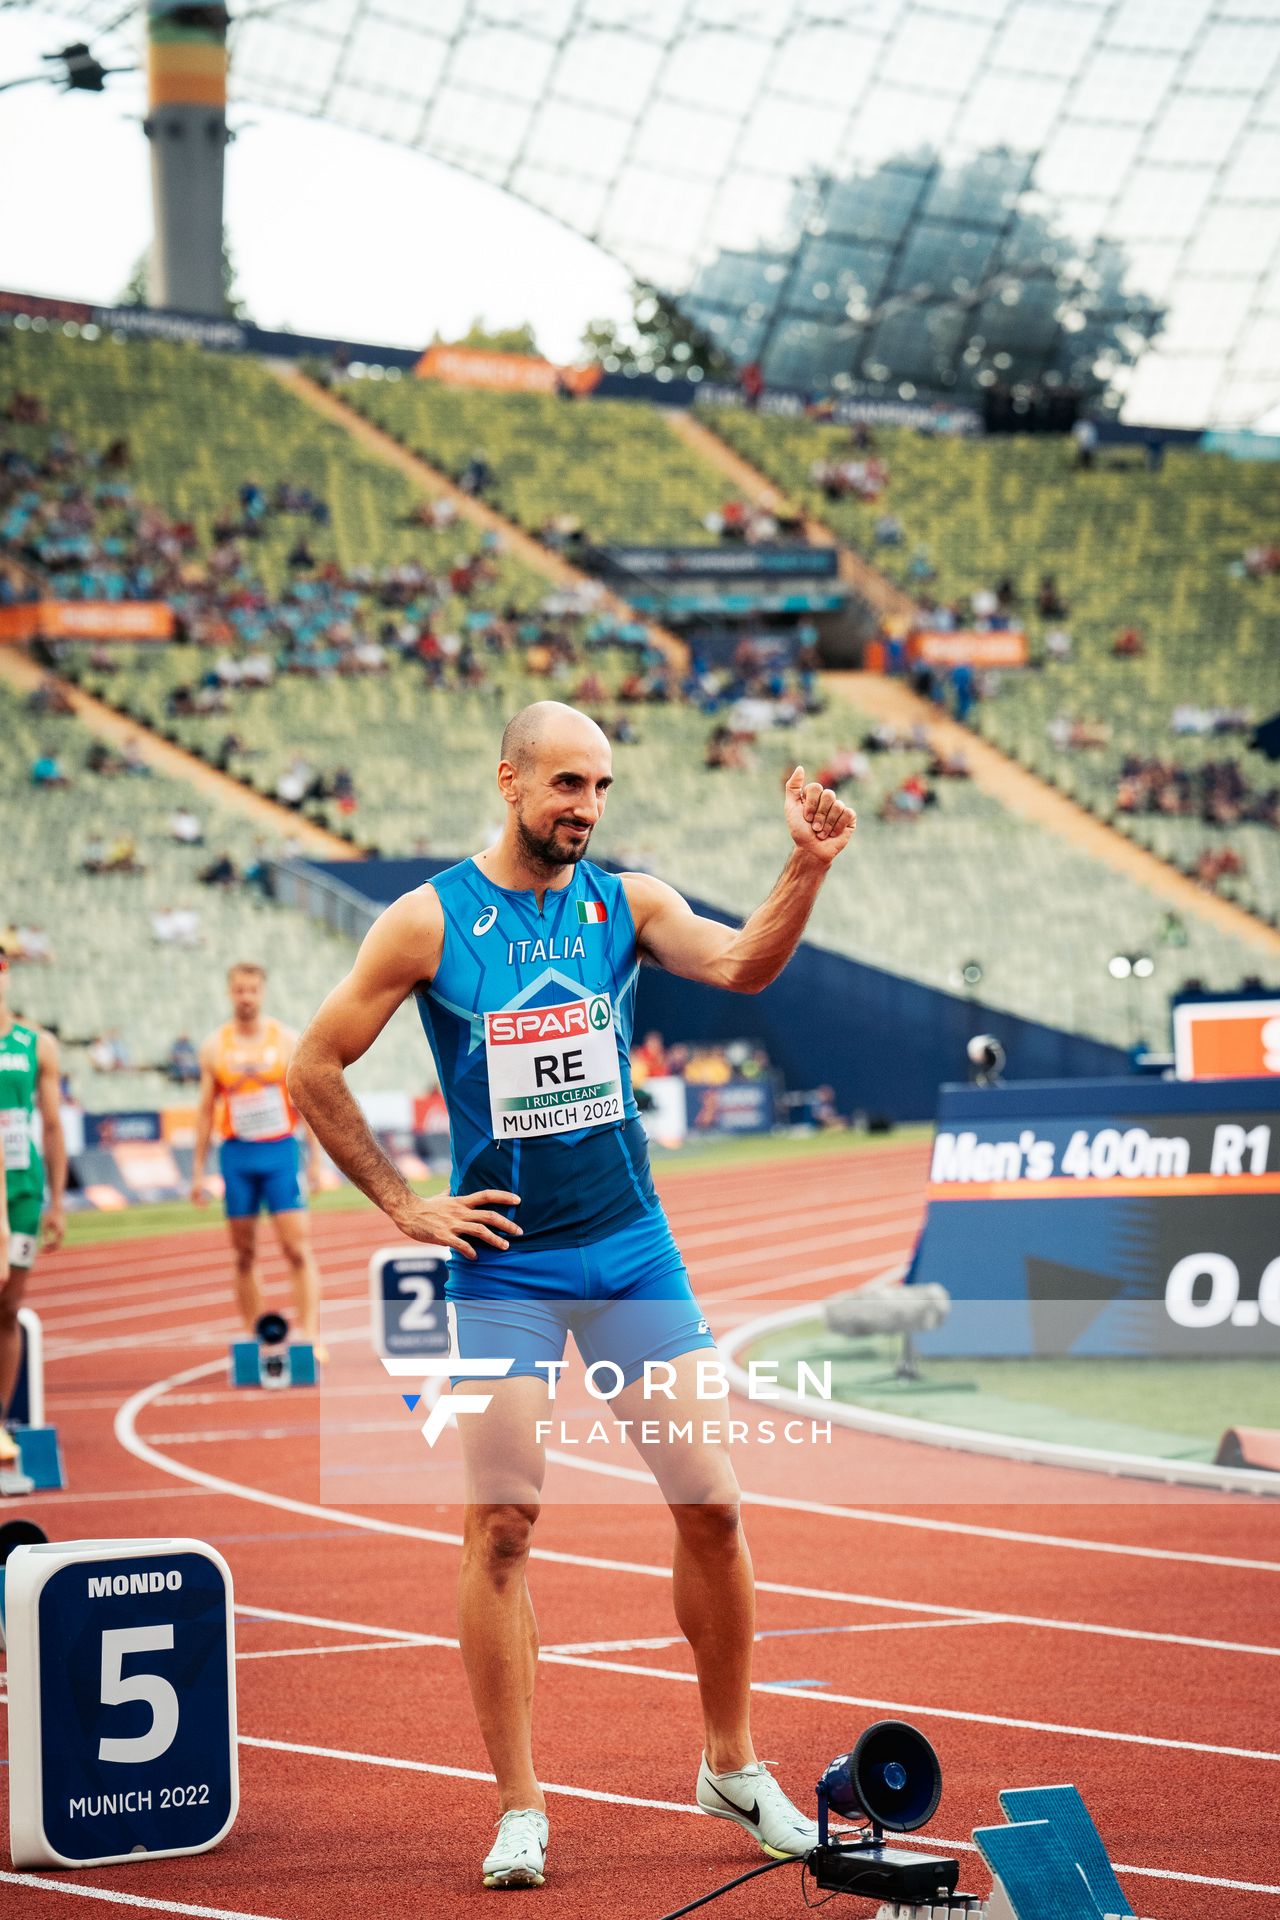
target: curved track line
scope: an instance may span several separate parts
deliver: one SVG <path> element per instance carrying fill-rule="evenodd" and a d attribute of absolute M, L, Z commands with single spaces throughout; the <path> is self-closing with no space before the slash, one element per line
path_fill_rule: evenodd
<path fill-rule="evenodd" d="M 136 1418 L 150 1403 L 167 1392 L 220 1371 L 226 1363 L 219 1357 L 150 1384 L 134 1393 L 117 1410 L 113 1427 L 118 1443 L 134 1457 L 164 1473 L 218 1493 L 356 1529 L 457 1547 L 463 1545 L 463 1536 L 297 1499 L 219 1477 L 159 1452 L 137 1433 Z M 1089 1541 L 910 1516 L 760 1495 L 744 1496 L 753 1502 L 839 1518 L 1034 1545 L 1280 1574 L 1280 1563 L 1119 1543 Z M 531 1557 L 547 1562 L 668 1579 L 670 1568 L 534 1547 Z M 758 1582 L 759 1590 L 792 1597 L 816 1598 L 849 1604 L 854 1598 L 831 1590 L 770 1582 Z M 647 1478 L 643 1470 L 614 1467 L 611 1473 Z"/>
<path fill-rule="evenodd" d="M 742 1492 L 742 1502 L 819 1516 L 1026 1544 L 1179 1563 L 1215 1566 L 1228 1569 L 1280 1573 L 1280 1562 L 1053 1535 L 867 1509 L 829 1504 L 788 1496 Z M 587 1460 L 549 1448 L 547 1458 L 562 1466 L 603 1476 L 648 1483 L 650 1477 L 646 1470 Z M 810 1410 L 819 1404 L 811 1399 L 807 1404 Z"/>
<path fill-rule="evenodd" d="M 461 1548 L 464 1536 L 305 1501 L 226 1479 L 168 1457 L 140 1437 L 136 1428 L 137 1416 L 146 1406 L 175 1387 L 205 1376 L 223 1365 L 218 1361 L 203 1364 L 139 1390 L 119 1408 L 115 1421 L 115 1438 L 134 1456 L 161 1471 L 188 1480 L 209 1491 L 354 1528 Z M 1203 1650 L 1277 1656 L 1280 1648 L 1089 1623 L 1009 1614 L 998 1616 L 1001 1623 L 1174 1645 L 1185 1645 Z M 960 1619 L 996 1618 L 984 1611 L 761 1580 L 756 1583 L 760 1591 L 791 1598 L 810 1598 L 843 1605 L 884 1606 Z M 667 1580 L 672 1576 L 668 1567 L 535 1547 L 530 1557 L 546 1562 Z M 805 1504 L 805 1509 L 847 1516 L 848 1510 L 823 1508 L 813 1503 L 795 1503 L 756 1496 L 758 1505 Z M 643 1470 L 618 1469 L 644 1478 Z M 1271 1563 L 1259 1563 L 1272 1571 Z"/>

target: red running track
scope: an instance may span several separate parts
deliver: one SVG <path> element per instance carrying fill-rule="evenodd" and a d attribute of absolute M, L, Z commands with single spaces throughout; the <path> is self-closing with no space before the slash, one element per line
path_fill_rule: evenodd
<path fill-rule="evenodd" d="M 940 1750 L 946 1784 L 935 1837 L 965 1844 L 973 1826 L 999 1820 L 998 1788 L 1073 1779 L 1085 1793 L 1138 1912 L 1162 1920 L 1280 1920 L 1280 1513 L 1274 1505 L 995 1462 L 837 1430 L 829 1447 L 738 1454 L 760 1594 L 755 1680 L 757 1745 L 803 1804 L 823 1763 L 887 1710 L 915 1718 Z M 396 1237 L 376 1214 L 316 1215 L 334 1360 L 325 1390 L 264 1397 L 226 1389 L 223 1350 L 233 1330 L 221 1228 L 93 1247 L 42 1261 L 33 1297 L 47 1327 L 51 1410 L 61 1429 L 71 1491 L 4 1506 L 36 1516 L 53 1538 L 190 1533 L 220 1548 L 236 1576 L 242 1805 L 234 1832 L 212 1855 L 68 1875 L 0 1875 L 0 1913 L 15 1920 L 100 1907 L 305 1920 L 490 1911 L 477 1874 L 494 1822 L 492 1789 L 456 1649 L 453 1591 L 461 1515 L 430 1493 L 393 1505 L 344 1501 L 333 1461 L 348 1443 L 394 1454 L 404 1416 L 392 1391 L 369 1407 L 366 1274 L 369 1252 Z M 552 1822 L 548 1886 L 529 1897 L 547 1920 L 652 1920 L 758 1861 L 745 1837 L 690 1808 L 700 1741 L 691 1659 L 670 1614 L 670 1519 L 627 1478 L 555 1467 L 531 1577 L 543 1643 L 535 1732 Z M 666 1176 L 659 1184 L 714 1327 L 855 1284 L 903 1260 L 921 1213 L 925 1152 L 891 1145 L 870 1153 Z M 789 1868 L 726 1897 L 715 1920 L 768 1920 L 805 1911 Z M 969 1851 L 961 1883 L 984 1892 L 988 1881 Z M 283 1271 L 272 1253 L 265 1274 L 279 1295 Z"/>

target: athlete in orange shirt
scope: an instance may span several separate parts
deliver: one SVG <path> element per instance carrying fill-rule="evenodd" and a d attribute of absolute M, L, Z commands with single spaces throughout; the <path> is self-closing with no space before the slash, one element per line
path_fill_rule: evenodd
<path fill-rule="evenodd" d="M 190 1197 L 199 1205 L 208 1201 L 205 1168 L 211 1137 L 217 1128 L 225 1210 L 233 1249 L 237 1301 L 246 1329 L 252 1333 L 264 1306 L 257 1268 L 257 1220 L 263 1207 L 270 1214 L 280 1248 L 290 1268 L 300 1335 L 314 1346 L 321 1363 L 329 1357 L 318 1341 L 319 1278 L 310 1242 L 306 1201 L 300 1175 L 298 1129 L 303 1126 L 309 1146 L 308 1185 L 317 1187 L 320 1165 L 317 1143 L 290 1100 L 285 1079 L 297 1036 L 276 1020 L 262 1017 L 267 971 L 255 963 L 239 963 L 226 976 L 234 1017 L 207 1038 L 200 1050 L 201 1081 Z"/>

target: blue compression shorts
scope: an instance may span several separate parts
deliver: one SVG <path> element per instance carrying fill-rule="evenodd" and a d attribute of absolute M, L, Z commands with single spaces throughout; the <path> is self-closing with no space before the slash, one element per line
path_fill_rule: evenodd
<path fill-rule="evenodd" d="M 686 1269 L 661 1208 L 652 1209 L 613 1234 L 580 1247 L 522 1251 L 518 1239 L 504 1252 L 480 1244 L 475 1263 L 456 1256 L 451 1260 L 445 1290 L 450 1328 L 450 1353 L 459 1365 L 451 1377 L 455 1386 L 468 1378 L 467 1359 L 502 1357 L 514 1361 L 504 1377 L 548 1377 L 545 1364 L 564 1358 L 567 1337 L 571 1332 L 586 1365 L 613 1363 L 626 1386 L 642 1377 L 645 1361 L 672 1360 L 688 1351 L 714 1348 L 713 1336 L 693 1294 Z"/>
<path fill-rule="evenodd" d="M 223 1179 L 225 1212 L 228 1218 L 255 1217 L 263 1208 L 271 1215 L 303 1209 L 305 1202 L 300 1183 L 298 1142 L 292 1134 L 265 1141 L 223 1140 L 220 1150 L 220 1171 Z"/>

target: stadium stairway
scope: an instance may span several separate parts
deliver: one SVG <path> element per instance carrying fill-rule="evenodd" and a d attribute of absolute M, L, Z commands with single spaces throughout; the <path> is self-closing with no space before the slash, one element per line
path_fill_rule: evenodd
<path fill-rule="evenodd" d="M 1089 856 L 1148 889 L 1182 913 L 1192 913 L 1270 955 L 1280 954 L 1280 932 L 1238 905 L 1200 887 L 1168 863 L 1129 840 L 1035 774 L 1021 766 L 900 681 L 878 674 L 860 672 L 823 675 L 825 689 L 833 699 L 843 699 L 860 711 L 908 730 L 923 722 L 936 749 L 943 754 L 964 754 L 974 783 L 1011 812 L 1060 837 Z"/>
<path fill-rule="evenodd" d="M 740 493 L 764 509 L 774 511 L 786 501 L 786 495 L 756 467 L 725 442 L 689 409 L 670 409 L 665 416 L 672 432 L 704 461 L 717 467 Z M 814 545 L 837 547 L 840 579 L 868 604 L 880 618 L 913 621 L 919 616 L 916 605 L 908 594 L 840 540 L 825 524 L 806 514 L 804 525 L 805 537 Z"/>
<path fill-rule="evenodd" d="M 432 465 L 307 374 L 293 366 L 273 366 L 282 383 L 326 419 L 344 429 L 371 454 L 403 472 L 418 485 L 451 499 L 461 517 L 483 530 L 499 532 L 506 548 L 557 586 L 579 591 L 590 586 L 599 596 L 601 607 L 624 621 L 644 625 L 652 643 L 680 670 L 688 665 L 688 653 L 684 642 L 667 629 L 639 618 L 633 608 L 487 504 L 458 488 L 444 471 Z"/>
<path fill-rule="evenodd" d="M 184 784 L 247 819 L 262 831 L 294 840 L 300 852 L 325 860 L 357 858 L 356 847 L 213 767 L 187 750 L 162 738 L 145 723 L 123 714 L 70 682 L 47 672 L 16 647 L 0 648 L 0 675 L 18 694 L 30 694 L 47 678 L 54 678 L 82 722 L 94 734 L 118 749 L 128 741 L 136 742 L 143 758 L 159 772 Z"/>
<path fill-rule="evenodd" d="M 964 754 L 976 785 L 1009 809 L 1145 887 L 1181 912 L 1190 912 L 1270 955 L 1280 954 L 1280 932 L 1245 907 L 1202 888 L 1171 863 L 1115 829 L 1006 754 L 974 730 L 950 718 L 943 709 L 917 696 L 904 682 L 861 671 L 823 676 L 828 693 L 870 714 L 909 729 L 923 722 L 940 752 Z M 738 490 L 765 507 L 773 507 L 784 498 L 782 491 L 749 461 L 688 411 L 666 415 L 672 430 L 706 460 L 717 464 Z M 819 522 L 806 518 L 805 535 L 816 544 L 833 544 L 839 548 L 841 576 L 883 618 L 915 618 L 917 609 L 909 596 Z"/>

